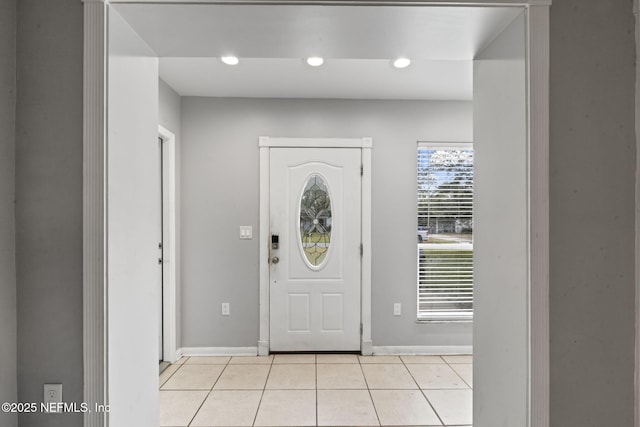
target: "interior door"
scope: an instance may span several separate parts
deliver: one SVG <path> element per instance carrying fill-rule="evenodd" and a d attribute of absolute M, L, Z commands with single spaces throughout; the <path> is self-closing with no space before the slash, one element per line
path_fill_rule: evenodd
<path fill-rule="evenodd" d="M 270 225 L 272 238 L 270 256 L 270 351 L 351 351 L 360 349 L 361 219 L 361 148 L 271 148 L 270 153 Z"/>

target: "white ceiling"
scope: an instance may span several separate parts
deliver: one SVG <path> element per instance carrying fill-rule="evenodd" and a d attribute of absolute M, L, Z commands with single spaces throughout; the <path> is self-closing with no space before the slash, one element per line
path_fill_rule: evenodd
<path fill-rule="evenodd" d="M 352 6 L 234 5 L 115 4 L 112 5 L 159 56 L 161 77 L 182 96 L 213 96 L 244 97 L 394 99 L 470 100 L 472 96 L 472 60 L 476 53 L 512 21 L 522 10 L 514 7 L 443 7 L 389 6 L 360 7 Z M 390 66 L 390 59 L 405 55 L 413 60 L 411 66 L 401 71 Z M 316 69 L 308 66 L 301 59 L 310 56 L 325 57 L 325 65 Z M 240 65 L 227 67 L 218 58 L 226 55 L 240 56 Z"/>

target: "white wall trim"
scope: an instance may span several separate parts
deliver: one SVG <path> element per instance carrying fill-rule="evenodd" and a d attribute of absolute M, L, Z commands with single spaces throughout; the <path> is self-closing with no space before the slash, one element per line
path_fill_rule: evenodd
<path fill-rule="evenodd" d="M 309 1 L 291 0 L 110 0 L 109 3 L 153 3 L 160 4 L 164 3 L 183 4 L 252 4 L 287 5 L 291 4 L 296 5 L 300 4 L 327 5 L 350 5 L 359 6 L 376 5 L 401 6 L 405 5 L 420 6 L 514 6 L 519 7 L 532 5 L 535 6 L 550 6 L 553 0 L 495 0 L 491 1 L 479 0 L 450 0 L 446 1 L 438 0 L 403 0 L 399 1 L 387 0 L 313 0 Z M 85 1 L 108 1 L 106 0 L 82 0 Z"/>
<path fill-rule="evenodd" d="M 163 162 L 162 166 L 163 172 L 163 225 L 163 309 L 163 360 L 172 363 L 178 359 L 177 350 L 177 331 L 178 327 L 177 310 L 177 276 L 179 260 L 177 254 L 177 227 L 176 186 L 176 139 L 175 134 L 162 126 L 158 126 L 158 133 L 163 142 L 161 147 Z"/>
<path fill-rule="evenodd" d="M 462 345 L 458 346 L 454 344 L 449 346 L 373 346 L 373 354 L 376 355 L 468 355 L 472 354 L 472 346 Z"/>
<path fill-rule="evenodd" d="M 84 69 L 83 152 L 84 173 L 83 192 L 83 363 L 84 373 L 83 400 L 91 407 L 97 404 L 108 404 L 108 392 L 107 287 L 106 191 L 107 109 L 107 34 L 108 10 L 104 3 L 93 2 L 84 4 Z M 84 427 L 102 427 L 108 425 L 108 413 L 92 411 L 84 414 Z"/>
<path fill-rule="evenodd" d="M 372 138 L 362 138 L 362 158 L 363 170 L 361 194 L 362 201 L 361 210 L 361 236 L 363 247 L 363 255 L 361 261 L 361 321 L 362 325 L 361 346 L 361 355 L 371 355 L 373 351 L 372 330 L 372 242 L 371 234 L 372 228 L 372 155 L 373 142 Z"/>
<path fill-rule="evenodd" d="M 528 424 L 532 427 L 549 427 L 550 376 L 549 289 L 549 54 L 549 5 L 528 8 L 527 19 L 527 45 L 529 121 L 529 210 L 530 226 L 529 239 L 530 275 L 528 308 L 530 335 L 528 340 L 529 368 L 528 378 L 529 390 L 528 412 L 529 416 Z"/>
<path fill-rule="evenodd" d="M 270 180 L 269 161 L 269 148 L 266 137 L 259 137 L 260 165 L 260 208 L 259 217 L 260 231 L 259 254 L 260 258 L 259 263 L 259 340 L 258 345 L 259 355 L 264 356 L 269 354 L 269 321 L 270 317 L 269 276 L 269 260 L 270 252 L 269 245 L 270 231 L 269 214 L 270 210 L 269 197 Z"/>
<path fill-rule="evenodd" d="M 258 347 L 254 347 L 248 346 L 250 347 L 184 347 L 180 349 L 181 355 L 185 357 L 196 356 L 256 356 L 258 353 Z"/>
<path fill-rule="evenodd" d="M 431 141 L 418 141 L 417 144 L 418 148 L 439 149 L 469 149 L 473 147 L 473 141 L 461 142 L 463 141 L 453 142 L 447 142 L 437 141 L 439 142 Z"/>
<path fill-rule="evenodd" d="M 361 228 L 361 236 L 363 247 L 363 254 L 361 258 L 361 322 L 363 331 L 361 337 L 361 353 L 365 355 L 371 354 L 372 343 L 371 338 L 371 165 L 371 150 L 373 146 L 372 138 L 367 137 L 361 138 L 276 138 L 264 136 L 260 136 L 258 142 L 260 150 L 260 283 L 260 327 L 258 347 L 260 355 L 267 355 L 269 351 L 269 278 L 270 212 L 269 197 L 270 157 L 269 150 L 274 147 L 329 148 L 361 148 L 363 168 L 361 206 L 362 217 Z"/>
<path fill-rule="evenodd" d="M 271 137 L 261 136 L 259 139 L 259 147 L 265 147 L 306 148 L 310 147 L 321 148 L 372 148 L 372 138 L 299 138 L 277 137 Z"/>

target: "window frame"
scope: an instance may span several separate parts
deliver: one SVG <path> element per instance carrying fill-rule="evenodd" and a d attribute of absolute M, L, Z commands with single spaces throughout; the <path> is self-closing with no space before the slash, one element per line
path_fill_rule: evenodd
<path fill-rule="evenodd" d="M 441 315 L 421 316 L 420 303 L 420 242 L 416 242 L 416 278 L 415 282 L 416 290 L 416 323 L 473 323 L 473 307 L 471 313 L 459 313 L 451 312 Z M 421 149 L 438 150 L 474 150 L 473 142 L 446 142 L 424 141 L 418 141 L 416 149 L 416 225 L 415 230 L 418 231 L 418 218 L 419 214 L 418 197 L 419 165 L 419 152 Z M 444 246 L 451 246 L 443 243 L 443 249 L 451 249 Z M 470 245 L 473 254 L 473 239 Z M 473 282 L 472 289 L 475 284 Z"/>

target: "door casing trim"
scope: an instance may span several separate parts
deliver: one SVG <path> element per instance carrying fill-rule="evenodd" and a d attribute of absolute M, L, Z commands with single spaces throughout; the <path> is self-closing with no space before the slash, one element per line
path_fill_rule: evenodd
<path fill-rule="evenodd" d="M 161 149 L 163 153 L 163 162 L 161 166 L 163 170 L 163 188 L 164 196 L 162 205 L 163 213 L 163 267 L 163 299 L 162 303 L 163 317 L 163 360 L 172 363 L 178 360 L 177 335 L 178 326 L 177 319 L 177 288 L 179 265 L 179 259 L 177 253 L 177 231 L 179 226 L 177 222 L 176 195 L 176 135 L 162 126 L 158 126 L 158 133 L 162 141 Z"/>
<path fill-rule="evenodd" d="M 270 149 L 276 147 L 297 148 L 360 148 L 362 152 L 362 163 L 363 169 L 361 185 L 362 192 L 361 197 L 361 235 L 363 250 L 361 261 L 361 318 L 362 330 L 360 342 L 360 350 L 362 355 L 372 355 L 371 326 L 371 151 L 373 147 L 373 142 L 371 137 L 355 138 L 275 138 L 261 135 L 258 142 L 260 153 L 260 244 L 259 281 L 259 316 L 260 322 L 258 348 L 258 355 L 269 355 L 270 302 L 269 293 L 269 276 L 270 208 L 269 196 L 270 192 Z"/>

